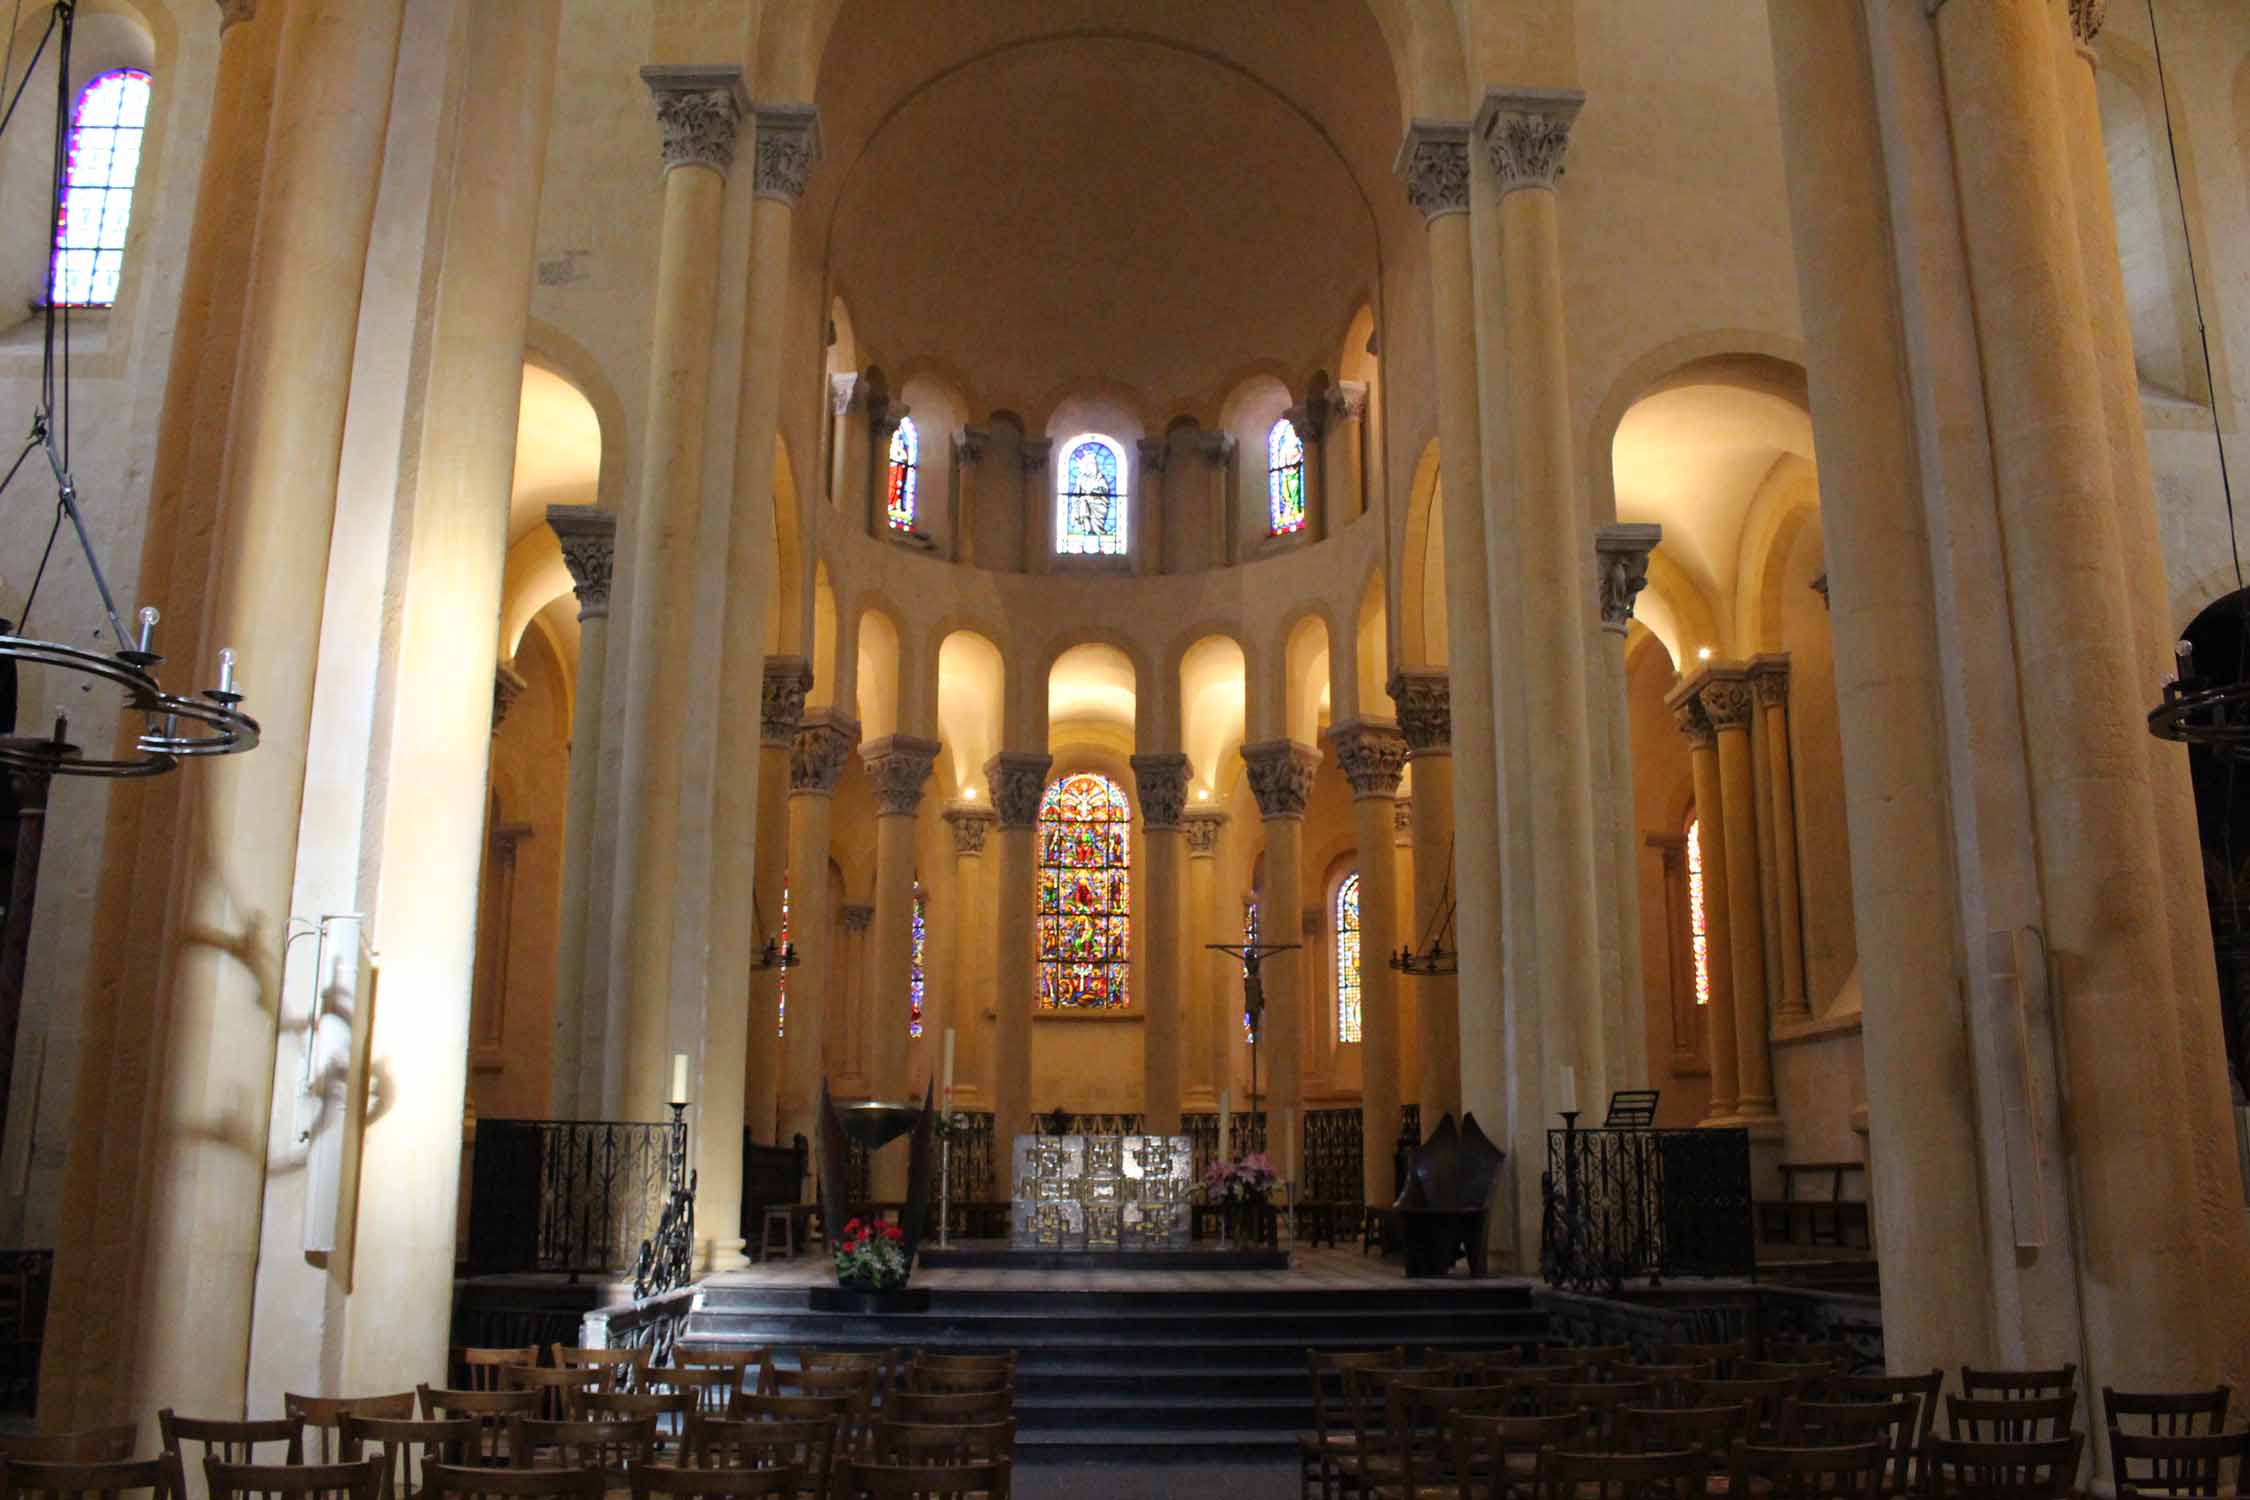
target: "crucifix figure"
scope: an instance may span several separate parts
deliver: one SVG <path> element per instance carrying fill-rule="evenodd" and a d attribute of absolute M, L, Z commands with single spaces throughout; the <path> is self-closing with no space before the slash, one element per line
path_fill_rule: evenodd
<path fill-rule="evenodd" d="M 1244 1016 L 1249 1028 L 1252 1069 L 1250 1100 L 1253 1117 L 1259 1109 L 1258 1057 L 1265 1003 L 1260 967 L 1264 959 L 1283 952 L 1299 949 L 1303 945 L 1252 942 L 1241 944 L 1213 943 L 1206 947 L 1238 957 L 1243 966 Z"/>

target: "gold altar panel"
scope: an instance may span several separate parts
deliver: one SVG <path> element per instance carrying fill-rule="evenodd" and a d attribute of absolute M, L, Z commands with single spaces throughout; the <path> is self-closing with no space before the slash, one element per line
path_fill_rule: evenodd
<path fill-rule="evenodd" d="M 1186 1136 L 1021 1136 L 1013 1144 L 1012 1244 L 1017 1248 L 1061 1250 L 1184 1249 L 1188 1246 L 1193 1147 Z"/>

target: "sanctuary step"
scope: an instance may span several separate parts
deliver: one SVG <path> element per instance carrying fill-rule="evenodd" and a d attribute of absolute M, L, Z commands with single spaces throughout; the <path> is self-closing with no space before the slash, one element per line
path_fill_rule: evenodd
<path fill-rule="evenodd" d="M 933 1288 L 929 1313 L 891 1316 L 815 1312 L 803 1287 L 744 1284 L 720 1277 L 708 1281 L 683 1337 L 693 1343 L 779 1344 L 786 1369 L 797 1346 L 835 1349 L 919 1348 L 950 1352 L 1014 1349 L 1018 1354 L 1016 1409 L 1019 1447 L 1028 1459 L 1149 1458 L 1153 1452 L 1182 1460 L 1284 1455 L 1314 1420 L 1304 1351 L 1408 1345 L 1417 1350 L 1478 1349 L 1530 1343 L 1548 1336 L 1547 1315 L 1535 1311 L 1528 1285 L 1510 1283 L 1398 1284 L 1396 1288 L 1143 1290 Z"/>

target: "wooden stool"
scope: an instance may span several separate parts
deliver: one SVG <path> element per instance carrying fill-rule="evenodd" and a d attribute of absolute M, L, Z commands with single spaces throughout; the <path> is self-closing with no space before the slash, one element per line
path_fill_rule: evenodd
<path fill-rule="evenodd" d="M 778 1247 L 785 1259 L 795 1259 L 805 1238 L 799 1224 L 810 1215 L 809 1205 L 771 1205 L 765 1211 L 761 1235 L 759 1258 L 762 1262 Z M 778 1246 L 775 1238 L 779 1229 Z"/>

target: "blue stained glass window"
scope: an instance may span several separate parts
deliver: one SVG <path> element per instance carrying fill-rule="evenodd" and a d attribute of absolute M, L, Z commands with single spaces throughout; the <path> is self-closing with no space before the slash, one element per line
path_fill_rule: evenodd
<path fill-rule="evenodd" d="M 1268 477 L 1270 530 L 1272 535 L 1287 535 L 1300 531 L 1306 523 L 1306 458 L 1304 446 L 1293 424 L 1284 416 L 1269 429 L 1268 446 L 1269 473 Z"/>
<path fill-rule="evenodd" d="M 1359 1043 L 1362 1038 L 1360 876 L 1354 871 L 1338 888 L 1334 904 L 1337 988 L 1337 1038 L 1340 1043 Z"/>
<path fill-rule="evenodd" d="M 891 439 L 888 456 L 887 501 L 888 524 L 893 530 L 910 531 L 914 528 L 916 516 L 918 468 L 918 432 L 910 416 L 901 419 Z"/>
<path fill-rule="evenodd" d="M 926 985 L 925 957 L 926 947 L 926 899 L 917 882 L 912 913 L 909 989 L 910 1012 L 909 1033 L 913 1038 L 922 1036 Z"/>
<path fill-rule="evenodd" d="M 1066 447 L 1057 475 L 1058 515 L 1056 550 L 1063 554 L 1096 556 L 1125 554 L 1127 540 L 1125 462 L 1123 447 L 1106 437 L 1088 435 L 1072 440 Z"/>
<path fill-rule="evenodd" d="M 150 94 L 150 74 L 130 68 L 109 70 L 92 78 L 78 94 L 69 135 L 63 184 L 56 212 L 48 297 L 56 306 L 107 307 L 116 301 Z"/>
<path fill-rule="evenodd" d="M 1079 773 L 1055 780 L 1043 796 L 1037 828 L 1039 863 L 1037 895 L 1039 1003 L 1041 1009 L 1098 1009 L 1122 1007 L 1129 1003 L 1130 884 L 1129 803 L 1117 783 L 1097 773 Z"/>

